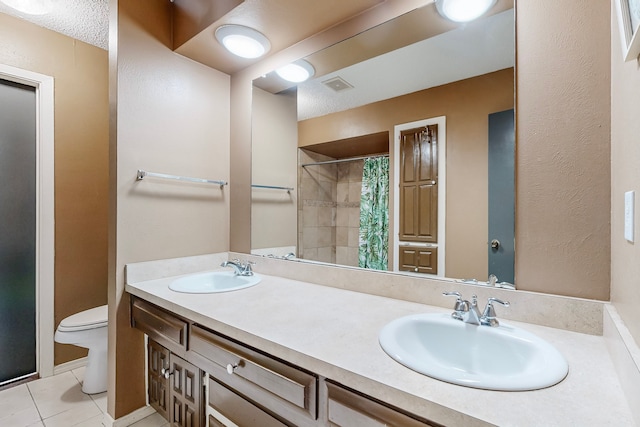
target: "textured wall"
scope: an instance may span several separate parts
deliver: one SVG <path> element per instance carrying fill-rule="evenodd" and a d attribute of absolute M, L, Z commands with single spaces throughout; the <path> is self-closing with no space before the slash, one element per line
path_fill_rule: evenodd
<path fill-rule="evenodd" d="M 609 299 L 610 263 L 610 6 L 608 1 L 589 2 L 589 7 L 579 0 L 542 1 L 525 0 L 517 2 L 517 80 L 516 130 L 517 134 L 516 209 L 516 281 L 520 289 L 603 300 Z"/>
<path fill-rule="evenodd" d="M 229 76 L 173 53 L 169 47 L 171 30 L 170 3 L 163 0 L 123 0 L 111 2 L 111 11 L 118 16 L 111 20 L 112 29 L 117 31 L 117 44 L 110 45 L 111 65 L 111 178 L 109 296 L 110 314 L 109 347 L 110 363 L 109 412 L 116 419 L 144 405 L 145 399 L 143 373 L 144 352 L 142 334 L 129 328 L 128 299 L 124 293 L 124 266 L 128 263 L 228 251 L 229 245 L 229 187 L 169 181 L 150 178 L 136 183 L 136 169 L 177 175 L 229 180 Z"/>
<path fill-rule="evenodd" d="M 0 63 L 55 77 L 55 105 L 55 294 L 54 316 L 56 325 L 64 318 L 79 311 L 107 303 L 107 205 L 108 183 L 108 57 L 106 51 L 10 16 L 0 13 Z M 85 356 L 87 351 L 76 346 L 55 344 L 54 364 L 58 364 Z"/>
<path fill-rule="evenodd" d="M 611 299 L 635 339 L 636 343 L 640 343 L 640 312 L 637 308 L 640 303 L 640 131 L 640 107 L 637 96 L 640 91 L 640 61 L 623 62 L 617 20 L 614 13 L 612 17 L 611 54 L 611 165 L 612 173 L 611 196 L 611 260 Z M 635 243 L 630 243 L 624 239 L 624 192 L 635 190 Z"/>

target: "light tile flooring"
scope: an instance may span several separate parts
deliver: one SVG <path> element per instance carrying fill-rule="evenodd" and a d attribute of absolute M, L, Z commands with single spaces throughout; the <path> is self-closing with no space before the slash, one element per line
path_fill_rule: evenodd
<path fill-rule="evenodd" d="M 80 368 L 51 377 L 41 379 L 0 391 L 0 427 L 102 427 L 104 414 L 107 410 L 107 398 L 106 393 L 87 395 L 81 392 L 81 383 L 83 379 L 84 368 Z M 162 427 L 169 426 L 168 422 L 156 413 L 132 424 L 132 427 Z"/>

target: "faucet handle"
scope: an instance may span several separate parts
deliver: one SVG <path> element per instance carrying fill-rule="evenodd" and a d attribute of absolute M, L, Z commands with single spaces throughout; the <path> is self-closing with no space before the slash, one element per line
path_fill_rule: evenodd
<path fill-rule="evenodd" d="M 243 265 L 244 272 L 248 274 L 251 274 L 252 272 L 252 266 L 256 264 L 256 262 L 252 261 L 247 261 L 246 264 Z"/>
<path fill-rule="evenodd" d="M 454 319 L 462 320 L 462 312 L 469 312 L 469 302 L 462 299 L 461 294 L 456 291 L 451 292 L 443 292 L 443 296 L 452 296 L 456 297 L 456 303 L 455 301 L 454 311 L 451 315 Z"/>
<path fill-rule="evenodd" d="M 483 324 L 490 326 L 498 326 L 499 324 L 498 320 L 496 319 L 496 315 L 495 310 L 492 303 L 497 303 L 506 307 L 510 307 L 510 303 L 507 301 L 503 301 L 494 297 L 490 297 L 485 308 L 483 312 L 482 317 Z"/>

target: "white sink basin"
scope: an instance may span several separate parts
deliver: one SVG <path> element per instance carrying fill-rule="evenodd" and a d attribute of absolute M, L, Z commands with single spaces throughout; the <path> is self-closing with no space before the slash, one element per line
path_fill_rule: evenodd
<path fill-rule="evenodd" d="M 232 291 L 247 288 L 255 285 L 259 283 L 261 279 L 259 275 L 254 273 L 252 276 L 243 276 L 237 275 L 232 271 L 217 271 L 213 272 L 200 273 L 187 276 L 177 279 L 170 283 L 169 289 L 177 292 L 190 293 L 214 293 Z"/>
<path fill-rule="evenodd" d="M 379 341 L 384 351 L 396 361 L 415 371 L 440 380 L 464 386 L 491 390 L 514 391 L 534 390 L 551 386 L 563 380 L 568 372 L 568 365 L 565 359 L 552 345 L 533 334 L 517 328 L 502 324 L 496 327 L 471 325 L 451 318 L 450 314 L 419 314 L 396 319 L 385 326 L 380 332 Z"/>

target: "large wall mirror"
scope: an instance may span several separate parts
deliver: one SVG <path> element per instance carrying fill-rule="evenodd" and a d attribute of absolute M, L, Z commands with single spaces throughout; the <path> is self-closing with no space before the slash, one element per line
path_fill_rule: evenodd
<path fill-rule="evenodd" d="M 486 16 L 465 25 L 455 25 L 439 16 L 432 3 L 305 58 L 316 72 L 311 79 L 299 84 L 287 83 L 273 72 L 254 80 L 252 114 L 252 253 L 279 256 L 293 253 L 296 259 L 352 266 L 484 281 L 492 274 L 504 282 L 514 283 L 514 99 L 515 27 L 513 1 L 500 1 Z"/>

